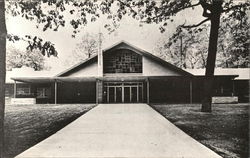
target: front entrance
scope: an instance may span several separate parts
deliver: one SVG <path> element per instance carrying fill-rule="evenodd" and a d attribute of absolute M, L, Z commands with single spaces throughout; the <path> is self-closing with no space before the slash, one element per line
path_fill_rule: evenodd
<path fill-rule="evenodd" d="M 142 102 L 143 100 L 143 83 L 141 82 L 105 82 L 104 85 L 103 96 L 104 102 L 109 103 L 135 103 Z"/>

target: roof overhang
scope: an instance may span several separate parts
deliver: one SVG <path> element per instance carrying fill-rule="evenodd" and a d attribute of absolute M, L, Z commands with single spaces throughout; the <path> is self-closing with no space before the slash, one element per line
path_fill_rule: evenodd
<path fill-rule="evenodd" d="M 211 77 L 212 78 L 228 78 L 233 80 L 234 79 L 240 75 L 216 75 Z M 203 79 L 205 78 L 209 78 L 209 77 L 202 75 L 199 75 L 195 76 L 195 77 Z"/>
<path fill-rule="evenodd" d="M 12 80 L 20 82 L 29 83 L 45 83 L 64 82 L 89 82 L 98 80 L 107 81 L 121 81 L 119 82 L 126 81 L 145 81 L 148 79 L 161 79 L 180 78 L 185 78 L 185 76 L 106 76 L 102 77 L 15 77 L 11 78 Z M 190 78 L 189 76 L 188 78 Z"/>
<path fill-rule="evenodd" d="M 199 78 L 203 79 L 208 77 L 202 76 L 105 76 L 103 77 L 15 77 L 11 78 L 12 80 L 20 82 L 29 83 L 45 83 L 64 82 L 89 82 L 98 80 L 109 81 L 121 81 L 119 82 L 126 81 L 145 81 L 149 79 L 170 79 L 183 78 L 190 79 L 195 78 Z M 213 76 L 213 78 L 226 78 L 233 79 L 239 76 L 237 75 L 215 75 L 217 76 Z"/>
<path fill-rule="evenodd" d="M 12 80 L 21 82 L 30 83 L 46 83 L 63 82 L 81 82 L 94 81 L 97 79 L 94 77 L 14 77 L 10 79 L 12 79 Z"/>

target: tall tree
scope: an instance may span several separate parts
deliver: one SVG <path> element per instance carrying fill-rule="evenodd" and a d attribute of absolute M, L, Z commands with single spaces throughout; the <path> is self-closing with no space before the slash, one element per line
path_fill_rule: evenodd
<path fill-rule="evenodd" d="M 229 15 L 224 15 L 221 17 L 223 21 L 219 29 L 218 46 L 218 50 L 216 63 L 216 67 L 221 67 L 225 68 L 234 67 L 248 67 L 249 60 L 248 56 L 250 41 L 250 35 L 249 31 L 250 27 L 249 17 L 245 14 L 241 15 L 240 18 L 235 17 L 231 19 L 228 18 Z M 182 29 L 181 33 L 175 34 L 169 39 L 164 39 L 156 46 L 155 50 L 156 54 L 165 54 L 168 61 L 180 67 L 183 57 L 180 57 L 180 52 L 181 47 L 179 38 L 182 37 L 183 45 L 182 43 L 183 51 L 187 60 L 185 65 L 189 68 L 202 68 L 206 66 L 206 64 L 204 56 L 207 56 L 207 46 L 209 37 L 207 28 L 211 26 L 208 24 L 202 24 L 199 29 L 195 28 Z M 236 14 L 232 16 L 238 16 L 240 15 Z M 187 49 L 185 52 L 185 48 Z"/>
<path fill-rule="evenodd" d="M 205 59 L 207 55 L 207 46 L 209 37 L 207 28 L 211 26 L 208 24 L 202 24 L 199 29 L 196 28 L 182 29 L 181 33 L 175 34 L 169 39 L 160 39 L 154 50 L 155 54 L 159 54 L 165 58 L 168 61 L 175 65 L 184 68 L 186 67 L 180 65 L 185 64 L 185 66 L 189 68 L 203 68 L 207 65 Z M 230 15 L 224 15 L 221 17 L 223 21 L 219 29 L 218 48 L 216 63 L 216 67 L 228 68 L 233 67 L 249 67 L 249 59 L 248 55 L 250 44 L 250 35 L 249 31 L 250 27 L 249 17 L 245 14 L 240 16 L 240 18 L 236 18 L 229 19 L 228 16 Z M 180 56 L 181 52 L 186 59 L 186 61 Z M 181 40 L 183 44 L 179 44 Z M 238 16 L 237 14 L 233 16 Z M 182 40 L 179 39 L 182 38 Z"/>
<path fill-rule="evenodd" d="M 13 12 L 13 15 L 21 14 L 24 15 L 24 12 L 22 11 L 18 13 L 11 9 L 14 6 L 11 6 L 12 2 L 13 1 L 6 1 L 11 3 L 7 3 L 8 5 L 6 6 L 5 0 L 0 0 L 0 158 L 4 158 L 4 124 L 5 104 L 5 87 L 6 67 L 6 42 L 7 38 L 10 41 L 15 41 L 22 40 L 27 42 L 27 50 L 33 51 L 34 49 L 38 49 L 42 55 L 52 56 L 57 56 L 57 52 L 55 49 L 54 44 L 48 41 L 44 41 L 40 38 L 36 36 L 34 37 L 30 37 L 32 36 L 28 35 L 24 37 L 20 37 L 15 35 L 9 34 L 7 34 L 6 21 L 5 15 L 7 11 Z M 30 6 L 27 2 L 26 9 L 23 10 L 26 10 L 32 8 L 32 6 Z M 15 3 L 21 6 L 23 2 L 19 1 L 15 1 Z"/>
<path fill-rule="evenodd" d="M 207 49 L 208 39 L 207 30 L 205 26 L 203 29 L 197 32 L 198 31 L 188 30 L 182 30 L 182 31 L 178 36 L 174 36 L 169 39 L 159 39 L 153 51 L 155 55 L 160 55 L 162 58 L 176 66 L 180 67 L 181 68 L 205 68 L 206 64 Z"/>
<path fill-rule="evenodd" d="M 99 38 L 97 34 L 95 34 L 85 33 L 81 38 L 77 44 L 76 45 L 73 51 L 65 62 L 67 67 L 68 66 L 73 65 L 79 63 L 79 62 L 92 57 L 93 56 L 97 54 L 98 50 L 98 38 Z M 103 39 L 104 38 L 100 39 L 103 40 Z"/>
<path fill-rule="evenodd" d="M 39 50 L 35 49 L 31 51 L 30 50 L 24 51 L 22 51 L 16 48 L 12 47 L 8 47 L 7 49 L 6 60 L 6 69 L 10 71 L 11 70 L 14 68 L 20 68 L 23 66 L 30 67 L 34 69 L 36 71 L 45 70 L 43 69 L 48 69 L 45 64 L 45 59 L 43 55 L 41 54 Z"/>
<path fill-rule="evenodd" d="M 3 158 L 4 146 L 4 118 L 5 100 L 5 82 L 6 70 L 5 66 L 6 52 L 6 38 L 7 32 L 5 20 L 5 5 L 4 0 L 0 0 L 0 157 Z"/>

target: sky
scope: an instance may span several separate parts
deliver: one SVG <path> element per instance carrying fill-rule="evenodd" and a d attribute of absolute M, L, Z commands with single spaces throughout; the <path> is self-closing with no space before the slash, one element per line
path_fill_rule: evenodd
<path fill-rule="evenodd" d="M 141 27 L 139 26 L 139 22 L 128 16 L 124 16 L 120 23 L 120 27 L 113 33 L 109 34 L 107 30 L 104 27 L 105 24 L 109 22 L 105 17 L 99 18 L 96 22 L 90 23 L 79 33 L 78 33 L 76 38 L 71 38 L 72 30 L 71 26 L 67 25 L 64 27 L 59 28 L 57 32 L 50 30 L 42 31 L 42 27 L 38 28 L 37 29 L 35 21 L 27 21 L 25 18 L 8 16 L 6 20 L 8 33 L 22 36 L 29 35 L 38 36 L 45 40 L 50 41 L 55 44 L 55 46 L 58 52 L 58 57 L 54 57 L 46 58 L 46 64 L 51 67 L 51 71 L 62 71 L 66 68 L 64 62 L 71 54 L 79 40 L 86 32 L 97 34 L 100 30 L 104 36 L 104 41 L 102 47 L 104 49 L 122 40 L 126 41 L 138 47 L 147 51 L 152 52 L 157 42 L 162 39 L 168 39 L 174 31 L 178 25 L 184 23 L 186 20 L 186 23 L 197 23 L 203 19 L 202 14 L 202 10 L 199 6 L 197 9 L 193 10 L 190 9 L 182 12 L 176 16 L 174 22 L 168 25 L 165 33 L 160 33 L 159 28 L 160 25 L 154 24 L 145 24 Z M 9 45 L 13 45 L 19 49 L 23 50 L 27 47 L 22 42 L 16 42 Z"/>

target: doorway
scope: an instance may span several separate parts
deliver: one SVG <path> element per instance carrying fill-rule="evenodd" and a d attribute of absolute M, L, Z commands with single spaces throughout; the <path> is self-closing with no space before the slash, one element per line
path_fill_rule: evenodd
<path fill-rule="evenodd" d="M 109 103 L 136 103 L 143 102 L 143 83 L 141 82 L 108 82 L 104 83 L 104 90 L 103 92 L 104 102 Z"/>

